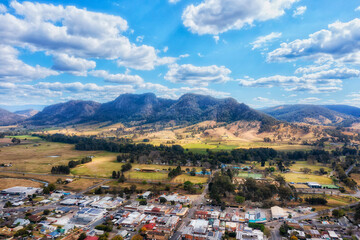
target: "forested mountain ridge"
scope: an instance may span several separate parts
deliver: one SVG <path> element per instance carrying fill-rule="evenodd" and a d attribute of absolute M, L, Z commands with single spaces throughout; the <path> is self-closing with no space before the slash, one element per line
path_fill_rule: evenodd
<path fill-rule="evenodd" d="M 277 123 L 277 120 L 265 114 L 255 110 L 242 103 L 238 103 L 235 99 L 230 98 L 222 99 L 218 99 L 208 96 L 193 94 L 185 94 L 177 100 L 158 98 L 152 93 L 145 93 L 143 94 L 122 94 L 113 101 L 101 104 L 96 102 L 76 101 L 72 101 L 57 104 L 46 107 L 43 111 L 35 115 L 26 122 L 27 124 L 44 126 L 45 125 L 62 125 L 78 123 L 95 122 L 106 122 L 130 124 L 137 124 L 174 121 L 178 124 L 192 124 L 209 120 L 220 122 L 250 121 L 257 121 L 261 122 L 263 131 L 267 126 Z"/>
<path fill-rule="evenodd" d="M 45 106 L 44 110 L 38 113 L 29 119 L 25 122 L 26 124 L 39 125 L 48 125 L 67 124 L 71 124 L 80 122 L 89 117 L 94 115 L 96 111 L 100 108 L 101 104 L 96 102 L 88 101 L 72 101 L 74 100 L 64 103 L 60 103 L 46 107 Z"/>
<path fill-rule="evenodd" d="M 294 105 L 283 105 L 264 109 L 261 111 L 279 120 L 293 123 L 296 122 L 312 124 L 318 125 L 339 126 L 350 126 L 351 124 L 360 120 L 356 115 L 357 113 L 355 107 L 336 105 L 317 105 L 298 104 Z M 352 111 L 350 110 L 354 111 L 352 115 L 346 114 Z M 360 117 L 360 110 L 359 115 Z"/>
<path fill-rule="evenodd" d="M 26 117 L 22 116 L 19 115 L 0 108 L 0 125 L 9 125 L 16 124 L 23 121 Z"/>

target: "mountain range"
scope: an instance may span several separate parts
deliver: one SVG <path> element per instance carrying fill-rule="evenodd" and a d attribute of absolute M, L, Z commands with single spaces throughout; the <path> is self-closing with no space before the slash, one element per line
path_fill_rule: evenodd
<path fill-rule="evenodd" d="M 271 126 L 281 121 L 313 124 L 318 125 L 341 126 L 351 126 L 352 123 L 360 122 L 360 108 L 344 105 L 284 105 L 263 109 L 260 111 L 253 109 L 243 103 L 239 103 L 233 98 L 218 99 L 213 97 L 195 94 L 186 94 L 175 100 L 156 97 L 154 93 L 146 93 L 142 94 L 123 94 L 114 100 L 103 104 L 92 101 L 88 101 L 74 100 L 45 107 L 42 111 L 30 110 L 19 111 L 12 113 L 6 110 L 0 109 L 0 125 L 8 125 L 20 123 L 25 125 L 42 126 L 63 126 L 80 123 L 97 123 L 101 122 L 120 123 L 127 125 L 139 125 L 147 123 L 164 122 L 174 121 L 178 124 L 192 124 L 210 120 L 228 123 L 238 121 L 258 121 L 264 126 Z"/>
<path fill-rule="evenodd" d="M 34 116 L 25 121 L 26 124 L 37 125 L 65 125 L 77 123 L 94 122 L 111 122 L 115 123 L 119 122 L 132 125 L 137 124 L 174 121 L 179 124 L 184 124 L 195 123 L 208 120 L 212 120 L 220 122 L 232 122 L 240 120 L 253 121 L 259 121 L 267 124 L 277 121 L 269 116 L 253 109 L 244 104 L 238 102 L 233 98 L 218 99 L 208 96 L 193 94 L 186 94 L 182 96 L 177 100 L 166 99 L 157 97 L 152 93 L 145 93 L 143 94 L 125 94 L 121 95 L 113 101 L 101 104 L 89 101 L 70 101 L 49 106 Z"/>
<path fill-rule="evenodd" d="M 297 104 L 295 105 L 282 105 L 269 108 L 263 109 L 261 111 L 279 120 L 289 122 L 295 123 L 296 122 L 301 123 L 305 123 L 317 125 L 340 126 L 349 127 L 353 123 L 360 122 L 360 108 L 344 105 L 315 105 Z"/>

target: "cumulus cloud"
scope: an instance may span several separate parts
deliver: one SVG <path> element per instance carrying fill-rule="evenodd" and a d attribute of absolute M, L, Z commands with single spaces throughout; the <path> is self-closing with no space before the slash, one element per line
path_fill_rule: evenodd
<path fill-rule="evenodd" d="M 305 103 L 305 104 L 317 102 L 321 100 L 321 99 L 314 97 L 309 97 L 307 98 L 298 100 L 299 103 Z"/>
<path fill-rule="evenodd" d="M 21 81 L 30 81 L 38 79 L 42 79 L 49 76 L 58 75 L 58 72 L 38 65 L 34 66 L 31 66 L 18 59 L 19 51 L 11 46 L 5 45 L 0 44 L 0 81 L 12 81 L 16 82 Z"/>
<path fill-rule="evenodd" d="M 360 6 L 359 6 L 354 10 L 356 11 L 360 11 Z"/>
<path fill-rule="evenodd" d="M 289 43 L 282 43 L 280 48 L 276 49 L 268 54 L 268 61 L 289 61 L 304 58 L 319 59 L 324 58 L 339 62 L 347 63 L 360 64 L 360 35 L 357 33 L 360 32 L 360 19 L 356 18 L 348 22 L 336 22 L 329 25 L 328 29 L 324 29 L 309 35 L 309 38 L 303 39 L 298 39 Z"/>
<path fill-rule="evenodd" d="M 73 6 L 67 6 L 26 2 L 20 3 L 14 0 L 10 5 L 16 15 L 8 14 L 0 14 L 0 35 L 4 44 L 14 45 L 20 47 L 26 47 L 33 51 L 45 51 L 51 54 L 57 54 L 62 53 L 77 58 L 96 58 L 114 60 L 121 66 L 142 70 L 152 70 L 156 65 L 163 64 L 167 64 L 167 61 L 158 56 L 154 47 L 146 45 L 137 45 L 132 42 L 122 34 L 128 30 L 127 22 L 121 17 L 79 9 Z"/>
<path fill-rule="evenodd" d="M 224 66 L 219 66 L 221 67 L 215 65 L 200 67 L 189 64 L 180 65 L 174 64 L 169 66 L 169 70 L 166 74 L 164 78 L 169 81 L 175 83 L 183 83 L 195 86 L 206 86 L 210 83 L 221 83 L 230 80 L 229 74 L 232 72 Z"/>
<path fill-rule="evenodd" d="M 178 57 L 180 58 L 186 58 L 190 56 L 189 54 L 183 54 Z"/>
<path fill-rule="evenodd" d="M 105 81 L 110 82 L 122 84 L 133 84 L 135 85 L 140 84 L 144 82 L 142 78 L 141 77 L 137 75 L 121 74 L 109 74 L 107 71 L 103 70 L 95 70 L 88 73 L 91 75 L 97 77 L 103 78 Z"/>
<path fill-rule="evenodd" d="M 307 7 L 305 6 L 301 6 L 297 7 L 294 11 L 292 16 L 294 17 L 303 15 L 306 11 L 307 9 Z"/>
<path fill-rule="evenodd" d="M 257 97 L 253 99 L 255 101 L 261 103 L 261 104 L 263 107 L 266 106 L 270 106 L 279 105 L 284 103 L 285 102 L 274 99 L 271 99 L 263 97 Z"/>
<path fill-rule="evenodd" d="M 92 69 L 96 67 L 96 65 L 95 61 L 90 61 L 85 59 L 73 57 L 66 54 L 56 53 L 53 58 L 54 64 L 52 68 L 55 70 L 66 72 L 79 76 L 86 76 L 89 69 Z"/>
<path fill-rule="evenodd" d="M 180 1 L 181 0 L 167 0 L 170 2 L 168 3 L 174 4 Z"/>
<path fill-rule="evenodd" d="M 360 71 L 355 69 L 350 69 L 345 67 L 341 68 L 336 68 L 324 70 L 325 68 L 318 67 L 319 71 L 312 72 L 313 69 L 309 70 L 304 68 L 300 71 L 297 70 L 296 73 L 302 73 L 302 76 L 288 76 L 278 75 L 256 79 L 247 78 L 239 80 L 241 86 L 250 87 L 263 87 L 265 88 L 280 87 L 288 91 L 305 91 L 313 93 L 320 93 L 333 92 L 341 90 L 342 86 L 343 80 L 357 77 L 360 75 Z"/>
<path fill-rule="evenodd" d="M 191 4 L 185 9 L 182 16 L 183 24 L 192 32 L 200 35 L 207 34 L 211 34 L 216 35 L 234 29 L 240 29 L 246 26 L 251 26 L 257 21 L 265 21 L 282 16 L 285 12 L 285 10 L 291 7 L 293 3 L 297 2 L 299 0 L 205 0 L 197 5 Z"/>
<path fill-rule="evenodd" d="M 189 88 L 191 87 L 169 88 L 160 84 L 148 83 L 141 83 L 136 86 L 130 85 L 105 85 L 101 86 L 94 83 L 86 83 L 86 84 L 79 82 L 66 83 L 56 82 L 40 82 L 34 85 L 0 82 L 0 102 L 6 102 L 12 105 L 37 104 L 52 104 L 58 102 L 77 99 L 86 100 L 91 100 L 101 102 L 111 101 L 123 93 L 134 93 L 138 90 L 150 90 L 156 93 L 160 97 L 176 99 L 185 93 L 193 92 L 194 93 L 210 95 L 216 97 L 227 97 L 231 95 L 228 93 L 201 87 Z M 11 98 L 11 102 L 7 101 Z"/>
<path fill-rule="evenodd" d="M 259 37 L 253 42 L 251 43 L 252 47 L 253 45 L 252 50 L 265 47 L 268 43 L 274 41 L 276 39 L 280 38 L 282 35 L 282 33 L 278 32 L 273 32 L 265 36 L 261 36 Z"/>

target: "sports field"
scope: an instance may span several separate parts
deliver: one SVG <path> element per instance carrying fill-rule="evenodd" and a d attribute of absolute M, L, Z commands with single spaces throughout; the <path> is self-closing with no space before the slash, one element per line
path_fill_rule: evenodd
<path fill-rule="evenodd" d="M 250 173 L 242 172 L 238 174 L 237 177 L 242 178 L 246 178 L 261 179 L 263 177 L 262 174 Z"/>

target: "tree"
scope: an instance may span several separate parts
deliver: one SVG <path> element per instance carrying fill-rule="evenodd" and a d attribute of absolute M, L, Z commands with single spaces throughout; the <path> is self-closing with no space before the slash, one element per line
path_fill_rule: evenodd
<path fill-rule="evenodd" d="M 127 180 L 126 179 L 124 174 L 122 171 L 120 178 L 119 176 L 118 182 L 123 183 Z"/>
<path fill-rule="evenodd" d="M 206 168 L 202 168 L 202 174 L 205 175 L 206 175 L 207 171 L 207 169 Z"/>
<path fill-rule="evenodd" d="M 188 181 L 184 182 L 184 190 L 185 190 L 191 193 L 194 191 L 194 185 L 191 181 Z"/>
<path fill-rule="evenodd" d="M 344 211 L 342 209 L 338 210 L 339 209 L 334 209 L 332 212 L 332 216 L 338 219 L 339 218 L 345 215 Z"/>
<path fill-rule="evenodd" d="M 118 235 L 116 236 L 115 236 L 110 240 L 123 240 L 123 237 L 122 237 Z"/>
<path fill-rule="evenodd" d="M 85 232 L 82 232 L 78 238 L 78 240 L 84 240 L 87 236 Z"/>
<path fill-rule="evenodd" d="M 114 171 L 112 173 L 112 178 L 115 179 L 117 178 L 117 173 L 118 172 Z"/>
<path fill-rule="evenodd" d="M 238 203 L 244 203 L 245 201 L 245 197 L 241 196 L 235 196 L 235 201 Z"/>
<path fill-rule="evenodd" d="M 308 174 L 312 171 L 310 170 L 312 169 L 308 168 L 304 167 L 306 168 L 302 168 L 299 170 L 305 173 L 306 174 Z"/>
<path fill-rule="evenodd" d="M 290 240 L 298 240 L 298 238 L 294 235 L 293 234 L 290 238 Z"/>
<path fill-rule="evenodd" d="M 50 210 L 46 209 L 43 211 L 43 215 L 49 215 L 50 214 Z"/>
<path fill-rule="evenodd" d="M 275 176 L 275 181 L 276 181 L 281 185 L 285 185 L 286 182 L 284 177 L 280 175 L 276 175 L 278 176 Z"/>
<path fill-rule="evenodd" d="M 11 138 L 13 139 L 11 140 L 13 144 L 17 144 L 16 145 L 21 143 L 21 140 L 14 137 L 15 138 Z"/>
<path fill-rule="evenodd" d="M 279 229 L 280 235 L 285 236 L 287 236 L 289 228 L 289 226 L 285 223 L 281 225 Z"/>
<path fill-rule="evenodd" d="M 144 239 L 141 235 L 137 234 L 135 235 L 130 239 L 133 240 L 143 240 Z"/>
<path fill-rule="evenodd" d="M 142 205 L 147 205 L 147 201 L 145 199 L 141 199 L 143 200 L 140 200 L 139 204 Z"/>
<path fill-rule="evenodd" d="M 135 192 L 137 188 L 136 185 L 135 186 L 134 184 L 130 186 L 130 190 L 133 194 Z"/>
<path fill-rule="evenodd" d="M 161 204 L 165 204 L 167 202 L 166 198 L 162 197 L 160 197 L 159 200 Z"/>
<path fill-rule="evenodd" d="M 7 201 L 4 206 L 4 208 L 8 208 L 13 206 L 11 202 L 9 201 Z"/>
<path fill-rule="evenodd" d="M 48 187 L 51 192 L 56 190 L 56 186 L 52 183 L 48 185 Z"/>
<path fill-rule="evenodd" d="M 131 163 L 127 163 L 121 166 L 121 171 L 124 172 L 131 170 L 132 167 Z"/>

